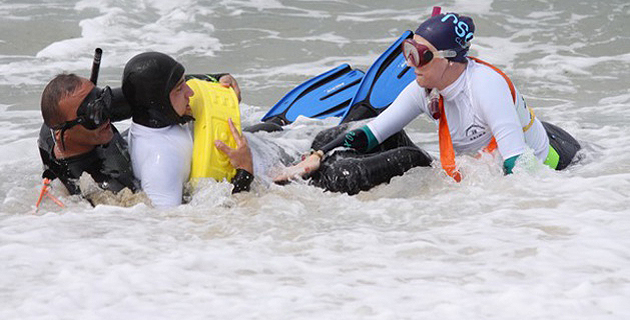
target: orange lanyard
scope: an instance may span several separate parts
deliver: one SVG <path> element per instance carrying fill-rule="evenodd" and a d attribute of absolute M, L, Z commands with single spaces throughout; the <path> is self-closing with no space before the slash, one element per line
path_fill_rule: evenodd
<path fill-rule="evenodd" d="M 445 113 L 443 97 L 440 94 L 439 103 L 440 112 L 439 125 L 439 138 L 440 160 L 443 168 L 449 176 L 451 176 L 455 181 L 460 182 L 462 177 L 456 166 L 455 159 L 455 154 L 449 129 Z M 516 93 L 515 88 L 509 77 L 496 67 L 486 62 L 474 57 L 469 57 L 476 62 L 487 66 L 500 74 L 507 82 L 511 92 L 514 104 L 516 102 Z M 490 142 L 483 150 L 485 152 L 492 152 L 497 149 L 497 144 L 496 140 L 493 136 Z"/>

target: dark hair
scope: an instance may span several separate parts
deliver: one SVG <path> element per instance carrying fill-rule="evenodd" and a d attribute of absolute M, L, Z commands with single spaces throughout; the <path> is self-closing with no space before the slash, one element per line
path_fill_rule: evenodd
<path fill-rule="evenodd" d="M 81 78 L 75 74 L 70 74 L 62 73 L 64 74 L 59 74 L 47 84 L 42 94 L 41 101 L 41 110 L 43 119 L 45 124 L 50 127 L 59 124 L 65 120 L 59 107 L 59 103 L 61 99 L 67 96 L 79 88 L 82 83 Z"/>

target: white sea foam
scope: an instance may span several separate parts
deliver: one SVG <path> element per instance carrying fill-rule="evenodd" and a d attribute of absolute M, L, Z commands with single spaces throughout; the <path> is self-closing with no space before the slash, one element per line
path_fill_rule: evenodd
<path fill-rule="evenodd" d="M 42 78 L 47 79 L 60 72 L 70 70 L 87 70 L 91 65 L 91 56 L 96 46 L 104 49 L 103 68 L 113 67 L 121 68 L 131 56 L 143 51 L 154 50 L 177 56 L 184 54 L 210 57 L 223 48 L 218 39 L 212 36 L 215 27 L 209 20 L 213 12 L 193 1 L 173 3 L 166 1 L 153 1 L 145 3 L 106 1 L 95 2 L 91 1 L 79 1 L 75 6 L 78 15 L 84 17 L 79 24 L 81 33 L 80 37 L 53 42 L 38 52 L 33 58 L 21 59 L 0 66 L 0 84 L 34 84 L 43 82 Z M 97 10 L 98 14 L 94 17 L 93 10 Z"/>
<path fill-rule="evenodd" d="M 260 176 L 249 193 L 232 195 L 229 183 L 204 181 L 197 188 L 190 203 L 172 210 L 157 210 L 142 204 L 129 208 L 100 205 L 94 208 L 78 197 L 68 195 L 56 180 L 52 192 L 67 206 L 63 210 L 47 199 L 37 214 L 32 214 L 41 184 L 41 167 L 36 142 L 41 118 L 36 104 L 43 85 L 59 70 L 88 74 L 95 45 L 105 50 L 101 74 L 104 83 L 118 81 L 125 61 L 142 50 L 160 50 L 178 57 L 192 71 L 233 72 L 239 80 L 246 104 L 242 104 L 243 124 L 255 124 L 269 107 L 260 101 L 276 101 L 288 88 L 341 63 L 364 69 L 403 31 L 414 27 L 431 11 L 431 4 L 361 1 L 331 1 L 323 3 L 272 0 L 201 2 L 203 1 L 47 1 L 41 4 L 0 3 L 0 12 L 7 23 L 34 23 L 44 16 L 51 29 L 76 22 L 77 33 L 60 32 L 68 37 L 32 34 L 30 28 L 15 28 L 14 36 L 46 45 L 30 52 L 14 52 L 12 37 L 0 36 L 0 312 L 1 319 L 421 319 L 626 319 L 630 317 L 630 255 L 630 142 L 627 121 L 630 117 L 629 62 L 622 25 L 630 10 L 626 3 L 557 1 L 524 3 L 501 0 L 474 2 L 456 1 L 442 9 L 472 16 L 478 26 L 472 48 L 474 54 L 506 70 L 541 119 L 561 126 L 583 143 L 582 162 L 560 173 L 532 161 L 520 161 L 513 175 L 504 177 L 494 158 L 457 157 L 466 178 L 459 185 L 437 168 L 416 168 L 388 183 L 354 196 L 326 192 L 300 180 L 281 187 Z M 278 152 L 263 147 L 268 139 L 293 157 L 309 149 L 314 134 L 339 120 L 299 119 L 283 132 L 249 134 L 262 171 L 278 160 Z M 413 121 L 406 130 L 411 138 L 434 156 L 438 154 L 436 125 L 425 117 Z M 124 130 L 129 121 L 116 125 Z"/>
<path fill-rule="evenodd" d="M 492 12 L 492 6 L 495 1 L 491 0 L 486 0 L 471 2 L 463 0 L 456 0 L 452 6 L 446 7 L 443 8 L 443 12 L 456 12 L 461 13 L 468 15 L 476 14 L 478 15 L 490 13 Z"/>
<path fill-rule="evenodd" d="M 338 17 L 338 21 L 347 21 L 367 23 L 388 20 L 394 19 L 401 22 L 413 24 L 418 22 L 420 16 L 427 14 L 427 8 L 418 9 L 420 8 L 407 8 L 403 10 L 395 10 L 387 9 L 362 11 L 358 12 L 349 12 Z"/>

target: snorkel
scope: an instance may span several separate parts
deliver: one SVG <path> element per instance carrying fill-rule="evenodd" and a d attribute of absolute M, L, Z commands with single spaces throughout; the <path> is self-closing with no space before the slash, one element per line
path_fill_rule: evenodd
<path fill-rule="evenodd" d="M 96 87 L 100 68 L 101 58 L 103 52 L 101 48 L 96 48 L 95 51 L 92 67 L 90 80 Z"/>
<path fill-rule="evenodd" d="M 439 104 L 439 93 L 437 89 L 438 88 L 434 88 L 430 90 L 425 88 L 428 98 L 428 109 L 433 119 L 438 120 L 441 116 Z M 441 12 L 441 7 L 437 6 L 433 7 L 432 17 L 439 15 Z"/>
<path fill-rule="evenodd" d="M 432 17 L 440 14 L 441 12 L 441 7 L 439 6 L 434 6 L 432 11 L 432 15 L 431 15 Z"/>
<path fill-rule="evenodd" d="M 95 50 L 91 72 L 90 80 L 94 85 L 94 87 L 90 93 L 86 96 L 77 110 L 77 115 L 79 118 L 83 118 L 83 126 L 90 130 L 93 130 L 110 120 L 110 113 L 112 98 L 112 91 L 110 87 L 106 86 L 102 89 L 97 87 L 97 83 L 100 69 L 101 58 L 103 52 L 101 48 L 96 48 Z"/>

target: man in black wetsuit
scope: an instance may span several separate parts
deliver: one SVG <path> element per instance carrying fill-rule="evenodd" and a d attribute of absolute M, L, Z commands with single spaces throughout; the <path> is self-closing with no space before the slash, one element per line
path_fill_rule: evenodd
<path fill-rule="evenodd" d="M 40 153 L 44 167 L 43 177 L 52 180 L 58 177 L 70 194 L 80 194 L 79 179 L 83 172 L 87 172 L 102 189 L 117 192 L 126 187 L 135 192 L 140 189 L 138 181 L 134 178 L 127 149 L 127 144 L 110 121 L 122 120 L 130 116 L 127 111 L 118 114 L 111 107 L 113 97 L 112 90 L 108 87 L 100 89 L 87 79 L 71 74 L 60 74 L 50 81 L 42 93 L 41 108 L 44 123 L 41 128 L 38 143 Z"/>
<path fill-rule="evenodd" d="M 376 186 L 390 181 L 393 177 L 402 175 L 411 168 L 431 166 L 433 159 L 427 152 L 416 146 L 403 130 L 393 135 L 382 143 L 367 152 L 362 142 L 366 140 L 356 134 L 361 130 L 351 130 L 352 123 L 345 123 L 319 132 L 312 143 L 310 156 L 306 156 L 303 162 L 289 169 L 274 180 L 279 183 L 296 174 L 311 178 L 311 184 L 329 191 L 345 193 L 353 195 L 363 191 L 367 191 Z M 302 165 L 317 160 L 318 166 L 310 172 Z M 333 151 L 342 146 L 342 150 Z"/>

